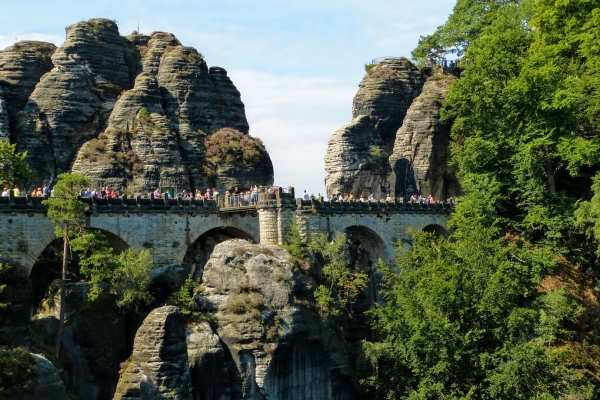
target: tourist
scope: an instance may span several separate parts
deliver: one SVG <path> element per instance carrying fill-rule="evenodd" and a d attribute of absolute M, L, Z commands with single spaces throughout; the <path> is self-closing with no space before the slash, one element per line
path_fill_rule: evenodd
<path fill-rule="evenodd" d="M 350 192 L 348 199 L 348 201 L 355 201 L 355 199 L 352 192 L 351 194 Z M 362 195 L 361 196 L 362 198 Z"/>
<path fill-rule="evenodd" d="M 452 205 L 458 204 L 457 203 L 456 199 L 452 196 L 446 201 L 449 203 Z"/>
<path fill-rule="evenodd" d="M 8 197 L 9 195 L 9 191 L 7 187 L 4 187 L 4 188 L 1 195 L 3 197 Z"/>
<path fill-rule="evenodd" d="M 161 193 L 160 188 L 157 187 L 153 193 L 154 200 L 155 199 L 160 199 L 161 197 Z"/>
<path fill-rule="evenodd" d="M 213 199 L 217 200 L 217 195 L 218 197 L 219 193 L 216 188 L 213 187 L 212 190 L 212 195 Z"/>
<path fill-rule="evenodd" d="M 418 198 L 416 193 L 411 196 L 410 201 L 412 203 L 417 203 L 419 202 L 419 198 Z"/>
<path fill-rule="evenodd" d="M 364 202 L 365 200 L 365 199 L 361 193 L 359 200 L 360 202 Z"/>
<path fill-rule="evenodd" d="M 105 198 L 106 194 L 106 189 L 107 188 L 103 187 L 100 192 L 100 198 Z"/>
<path fill-rule="evenodd" d="M 196 189 L 195 192 L 194 197 L 196 200 L 200 200 L 204 198 L 203 197 L 200 190 L 198 189 Z"/>
<path fill-rule="evenodd" d="M 391 194 L 387 194 L 385 201 L 387 202 L 391 202 L 393 201 L 390 195 Z"/>
<path fill-rule="evenodd" d="M 252 197 L 252 202 L 253 204 L 257 204 L 258 202 L 258 188 L 256 184 L 252 189 L 252 193 L 251 191 Z"/>
<path fill-rule="evenodd" d="M 428 198 L 428 203 L 430 204 L 434 204 L 435 202 L 434 197 L 430 194 Z"/>
<path fill-rule="evenodd" d="M 31 195 L 31 197 L 36 197 L 36 191 L 37 190 L 33 189 Z"/>
<path fill-rule="evenodd" d="M 16 197 L 20 196 L 20 191 L 18 185 L 15 184 L 13 188 L 13 195 Z"/>
<path fill-rule="evenodd" d="M 306 190 L 304 190 L 303 195 L 303 200 L 309 200 L 309 195 Z"/>
<path fill-rule="evenodd" d="M 368 201 L 371 202 L 375 201 L 373 194 L 370 194 L 368 198 Z"/>
<path fill-rule="evenodd" d="M 337 197 L 335 193 L 332 195 L 330 202 L 331 200 L 331 202 L 335 202 L 337 201 Z"/>
<path fill-rule="evenodd" d="M 43 188 L 43 192 L 44 196 L 49 196 L 50 194 L 50 189 L 48 185 L 45 185 Z M 89 195 L 88 196 L 89 198 Z"/>
<path fill-rule="evenodd" d="M 105 192 L 105 194 L 106 198 L 110 198 L 114 197 L 112 195 L 112 190 L 108 187 L 106 187 Z"/>
<path fill-rule="evenodd" d="M 91 188 L 88 188 L 85 193 L 85 197 L 89 197 L 88 198 L 92 196 L 92 192 Z M 45 189 L 44 193 L 46 196 L 49 195 L 49 191 L 48 189 L 48 193 Z M 47 189 L 49 188 L 44 188 Z"/>
<path fill-rule="evenodd" d="M 235 207 L 239 206 L 239 198 L 240 192 L 238 186 L 235 186 L 233 192 L 231 193 L 234 197 L 234 205 Z"/>

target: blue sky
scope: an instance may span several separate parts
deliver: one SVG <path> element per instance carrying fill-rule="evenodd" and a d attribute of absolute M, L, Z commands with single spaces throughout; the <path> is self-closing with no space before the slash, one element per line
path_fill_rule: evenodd
<path fill-rule="evenodd" d="M 259 137 L 265 142 L 274 164 L 276 184 L 316 193 L 324 193 L 324 157 L 329 136 L 338 128 L 350 122 L 353 97 L 364 74 L 364 64 L 374 58 L 384 56 L 408 56 L 417 43 L 420 35 L 428 34 L 445 21 L 454 5 L 453 1 L 362 0 L 280 1 L 245 0 L 195 1 L 165 0 L 95 0 L 91 1 L 73 0 L 2 0 L 0 20 L 0 50 L 18 40 L 33 39 L 49 41 L 59 45 L 64 41 L 65 27 L 78 21 L 101 17 L 117 20 L 121 34 L 127 35 L 139 25 L 142 32 L 165 31 L 174 33 L 184 45 L 194 47 L 204 55 L 209 66 L 224 67 L 243 96 L 251 135 Z"/>

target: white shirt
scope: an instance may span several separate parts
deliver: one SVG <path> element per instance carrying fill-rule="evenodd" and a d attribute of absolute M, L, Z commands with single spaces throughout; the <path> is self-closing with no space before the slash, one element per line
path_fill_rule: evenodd
<path fill-rule="evenodd" d="M 8 197 L 9 195 L 9 194 L 7 190 L 6 190 L 2 192 L 1 196 L 4 197 Z"/>

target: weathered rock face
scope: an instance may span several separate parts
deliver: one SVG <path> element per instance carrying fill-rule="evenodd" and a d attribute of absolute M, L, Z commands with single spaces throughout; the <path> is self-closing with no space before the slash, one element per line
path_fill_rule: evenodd
<path fill-rule="evenodd" d="M 4 97 L 4 94 L 0 86 L 0 140 L 4 140 L 6 141 L 10 140 L 10 124 L 9 122 L 8 111 Z"/>
<path fill-rule="evenodd" d="M 370 117 L 362 115 L 357 117 L 349 124 L 339 129 L 333 134 L 328 143 L 328 147 L 325 158 L 325 168 L 328 173 L 325 180 L 328 195 L 352 193 L 357 194 L 367 190 L 367 194 L 374 193 L 379 196 L 381 192 L 381 187 L 386 181 L 388 169 L 386 151 L 381 137 L 373 128 Z"/>
<path fill-rule="evenodd" d="M 58 363 L 68 376 L 66 384 L 69 391 L 83 398 L 93 400 L 107 400 L 113 397 L 119 377 L 118 364 L 127 357 L 127 338 L 125 318 L 116 305 L 115 299 L 105 295 L 92 302 L 87 301 L 91 284 L 81 282 L 68 284 L 65 302 L 67 321 L 64 328 L 61 346 L 61 356 Z M 59 281 L 55 281 L 49 288 L 46 298 L 42 301 L 31 325 L 32 331 L 47 337 L 47 344 L 54 343 L 59 312 Z"/>
<path fill-rule="evenodd" d="M 272 164 L 263 146 L 267 161 L 231 164 L 231 168 L 221 168 L 215 173 L 206 170 L 205 141 L 211 134 L 225 127 L 237 130 L 247 136 L 249 129 L 240 95 L 223 68 L 215 67 L 208 68 L 202 56 L 193 48 L 185 47 L 170 33 L 158 32 L 151 35 L 120 36 L 117 25 L 111 20 L 93 19 L 68 26 L 65 44 L 57 49 L 52 45 L 38 42 L 21 42 L 0 52 L 0 141 L 7 138 L 16 143 L 18 151 L 28 150 L 28 161 L 36 173 L 36 181 L 29 186 L 39 186 L 54 180 L 59 173 L 73 170 L 91 177 L 96 188 L 107 186 L 127 194 L 145 194 L 159 186 L 183 191 L 217 186 L 222 192 L 228 185 L 273 184 Z"/>
<path fill-rule="evenodd" d="M 409 61 L 405 59 L 390 58 L 382 61 L 371 68 L 360 83 L 358 91 L 354 99 L 352 113 L 354 118 L 363 115 L 370 116 L 374 129 L 380 136 L 390 155 L 392 149 L 396 132 L 401 125 L 406 113 L 414 98 L 418 96 L 425 81 L 425 77 L 418 68 Z"/>
<path fill-rule="evenodd" d="M 372 194 L 379 198 L 388 190 L 387 178 L 390 172 L 387 158 L 392 152 L 397 130 L 401 126 L 407 111 L 413 100 L 418 96 L 425 81 L 425 76 L 407 59 L 385 59 L 371 68 L 360 83 L 353 104 L 353 122 L 335 132 L 330 139 L 325 159 L 325 168 L 328 173 L 325 180 L 328 195 L 352 193 L 355 197 Z"/>
<path fill-rule="evenodd" d="M 305 305 L 311 297 L 313 280 L 298 272 L 289 262 L 289 253 L 278 246 L 264 245 L 253 245 L 243 240 L 236 239 L 217 244 L 202 275 L 204 292 L 195 297 L 200 309 L 213 314 L 214 328 L 207 324 L 192 324 L 188 330 L 188 351 L 195 399 L 353 399 L 357 390 L 352 382 L 350 368 L 337 338 L 330 328 L 323 326 L 318 316 Z"/>
<path fill-rule="evenodd" d="M 8 398 L 7 400 L 36 400 L 40 399 L 53 400 L 68 400 L 67 392 L 64 384 L 59 375 L 57 370 L 53 364 L 45 358 L 33 353 L 36 362 L 33 369 L 36 379 L 35 387 L 30 391 L 22 392 Z"/>
<path fill-rule="evenodd" d="M 372 194 L 378 199 L 389 195 L 402 198 L 417 193 L 426 196 L 432 193 L 435 199 L 442 200 L 460 194 L 460 186 L 456 177 L 456 169 L 450 165 L 449 135 L 450 127 L 439 122 L 441 108 L 453 77 L 439 75 L 432 77 L 425 83 L 426 76 L 406 59 L 385 59 L 371 68 L 361 82 L 359 91 L 354 99 L 352 123 L 336 131 L 330 139 L 325 159 L 325 168 L 328 174 L 325 179 L 327 195 L 352 193 L 355 197 Z"/>
<path fill-rule="evenodd" d="M 49 72 L 53 67 L 51 59 L 52 54 L 56 51 L 56 46 L 52 44 L 38 41 L 22 41 L 6 48 L 0 52 L 0 91 L 4 91 L 4 99 L 6 103 L 6 109 L 8 117 L 14 127 L 16 120 L 17 113 L 23 109 L 35 87 L 45 73 Z M 2 107 L 0 104 L 0 116 Z M 0 94 L 0 103 L 2 96 Z"/>
<path fill-rule="evenodd" d="M 191 383 L 188 366 L 185 323 L 182 315 L 174 306 L 165 306 L 152 311 L 138 330 L 136 334 L 132 356 L 124 368 L 115 393 L 114 399 L 133 399 L 148 400 L 160 398 L 177 399 L 192 399 L 191 392 Z"/>
<path fill-rule="evenodd" d="M 444 101 L 453 78 L 441 75 L 437 76 L 425 83 L 421 94 L 413 102 L 396 137 L 393 153 L 389 159 L 392 172 L 389 180 L 393 195 L 400 197 L 405 197 L 415 193 L 420 193 L 424 196 L 433 195 L 436 200 L 445 200 L 452 196 L 460 195 L 460 186 L 457 179 L 455 168 L 449 165 L 450 157 L 449 141 L 450 137 L 450 125 L 440 123 L 440 109 Z"/>
<path fill-rule="evenodd" d="M 94 19 L 86 22 L 80 22 L 68 27 L 65 43 L 53 54 L 52 59 L 55 68 L 44 76 L 35 88 L 23 110 L 18 114 L 17 125 L 12 137 L 19 151 L 28 150 L 28 161 L 36 172 L 38 185 L 51 180 L 58 174 L 69 170 L 73 159 L 78 150 L 84 142 L 98 135 L 104 128 L 117 97 L 122 90 L 130 88 L 134 77 L 128 66 L 136 60 L 126 60 L 126 55 L 132 54 L 124 48 L 134 45 L 120 36 L 116 24 L 110 20 Z"/>

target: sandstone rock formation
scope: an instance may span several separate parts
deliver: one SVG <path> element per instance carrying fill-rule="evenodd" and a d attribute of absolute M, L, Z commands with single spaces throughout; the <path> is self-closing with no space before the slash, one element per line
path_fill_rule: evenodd
<path fill-rule="evenodd" d="M 386 150 L 380 135 L 373 128 L 370 117 L 363 115 L 357 117 L 349 124 L 337 130 L 329 140 L 325 160 L 325 168 L 328 173 L 325 179 L 327 193 L 331 196 L 333 194 L 360 193 L 364 190 L 368 191 L 367 195 L 373 192 L 379 194 L 381 186 L 386 182 L 388 167 Z"/>
<path fill-rule="evenodd" d="M 4 93 L 0 87 L 0 140 L 10 141 L 10 126 L 7 106 L 4 97 Z"/>
<path fill-rule="evenodd" d="M 425 75 L 408 60 L 401 58 L 387 58 L 371 67 L 359 85 L 359 89 L 353 101 L 353 119 L 352 123 L 336 131 L 330 139 L 325 159 L 325 168 L 328 174 L 325 179 L 327 195 L 352 193 L 356 198 L 361 194 L 368 195 L 372 193 L 379 198 L 387 191 L 389 170 L 387 157 L 391 154 L 397 132 L 414 98 L 418 96 L 425 81 Z"/>
<path fill-rule="evenodd" d="M 52 44 L 38 41 L 20 41 L 0 52 L 0 91 L 4 91 L 4 99 L 6 103 L 8 116 L 14 129 L 18 112 L 23 109 L 35 87 L 38 83 L 43 75 L 51 70 L 53 66 L 51 59 L 52 54 L 56 51 L 56 46 Z"/>
<path fill-rule="evenodd" d="M 360 83 L 360 88 L 354 99 L 352 123 L 337 130 L 329 140 L 325 161 L 326 176 L 325 180 L 327 195 L 352 193 L 355 197 L 372 194 L 377 198 L 382 198 L 389 194 L 396 197 L 405 198 L 413 193 L 419 193 L 425 197 L 432 193 L 435 199 L 443 200 L 461 193 L 455 170 L 450 164 L 449 135 L 450 127 L 439 123 L 441 107 L 453 76 L 435 75 L 426 82 L 427 76 L 416 68 L 410 61 L 402 58 L 387 58 L 373 65 Z"/>
<path fill-rule="evenodd" d="M 452 76 L 436 75 L 425 84 L 420 95 L 413 102 L 405 118 L 402 126 L 397 133 L 393 153 L 389 158 L 392 172 L 390 179 L 392 194 L 398 197 L 405 197 L 415 193 L 420 193 L 425 196 L 432 194 L 437 200 L 445 200 L 460 193 L 460 188 L 456 175 L 455 168 L 449 165 L 450 157 L 449 141 L 450 137 L 450 125 L 440 123 L 440 109 L 444 101 L 453 78 Z"/>
<path fill-rule="evenodd" d="M 68 283 L 65 301 L 66 319 L 61 345 L 61 357 L 58 363 L 68 378 L 66 385 L 68 390 L 82 398 L 93 400 L 112 399 L 119 378 L 118 366 L 127 356 L 127 338 L 125 317 L 116 305 L 115 300 L 107 296 L 103 296 L 93 302 L 87 301 L 91 285 L 84 282 Z M 48 289 L 47 295 L 41 303 L 31 324 L 31 328 L 38 340 L 45 336 L 47 344 L 54 344 L 59 312 L 59 283 L 57 279 Z"/>
<path fill-rule="evenodd" d="M 289 263 L 289 253 L 278 246 L 266 245 L 253 245 L 237 238 L 217 245 L 204 269 L 202 291 L 196 298 L 201 310 L 212 315 L 215 324 L 192 324 L 188 332 L 188 353 L 193 380 L 195 400 L 204 399 L 353 399 L 356 393 L 348 363 L 336 336 L 330 328 L 322 324 L 317 314 L 306 306 L 311 298 L 313 281 L 298 271 L 296 266 Z"/>
<path fill-rule="evenodd" d="M 33 368 L 36 380 L 35 387 L 30 391 L 24 391 L 9 397 L 7 400 L 37 400 L 41 399 L 50 400 L 68 400 L 69 398 L 64 384 L 60 377 L 56 368 L 52 363 L 45 358 L 36 354 L 32 354 L 36 362 Z"/>
<path fill-rule="evenodd" d="M 408 60 L 403 58 L 387 58 L 373 66 L 367 73 L 359 85 L 359 90 L 354 98 L 352 111 L 353 119 L 361 115 L 371 116 L 371 123 L 375 132 L 379 134 L 386 148 L 389 155 L 393 146 L 396 132 L 401 125 L 406 113 L 412 102 L 419 94 L 426 78 L 422 72 Z"/>
<path fill-rule="evenodd" d="M 129 195 L 145 194 L 159 186 L 182 190 L 204 189 L 215 186 L 223 191 L 233 185 L 272 184 L 273 174 L 271 161 L 261 142 L 261 156 L 249 161 L 240 156 L 217 168 L 206 160 L 205 141 L 214 133 L 224 128 L 234 129 L 249 138 L 249 129 L 240 95 L 223 68 L 215 67 L 208 68 L 201 54 L 192 48 L 183 46 L 173 34 L 161 32 L 145 35 L 120 36 L 116 23 L 106 19 L 93 19 L 68 26 L 65 43 L 57 49 L 53 45 L 37 42 L 21 42 L 0 52 L 0 140 L 10 137 L 20 151 L 28 150 L 28 161 L 36 173 L 37 180 L 29 184 L 37 186 L 54 180 L 59 173 L 71 170 L 90 176 L 95 187 L 109 186 Z"/>
<path fill-rule="evenodd" d="M 131 357 L 124 367 L 113 399 L 132 399 L 148 400 L 161 398 L 179 400 L 192 399 L 191 392 L 191 383 L 188 366 L 185 325 L 182 314 L 173 306 L 165 306 L 154 310 L 150 313 L 136 333 L 133 352 Z"/>

